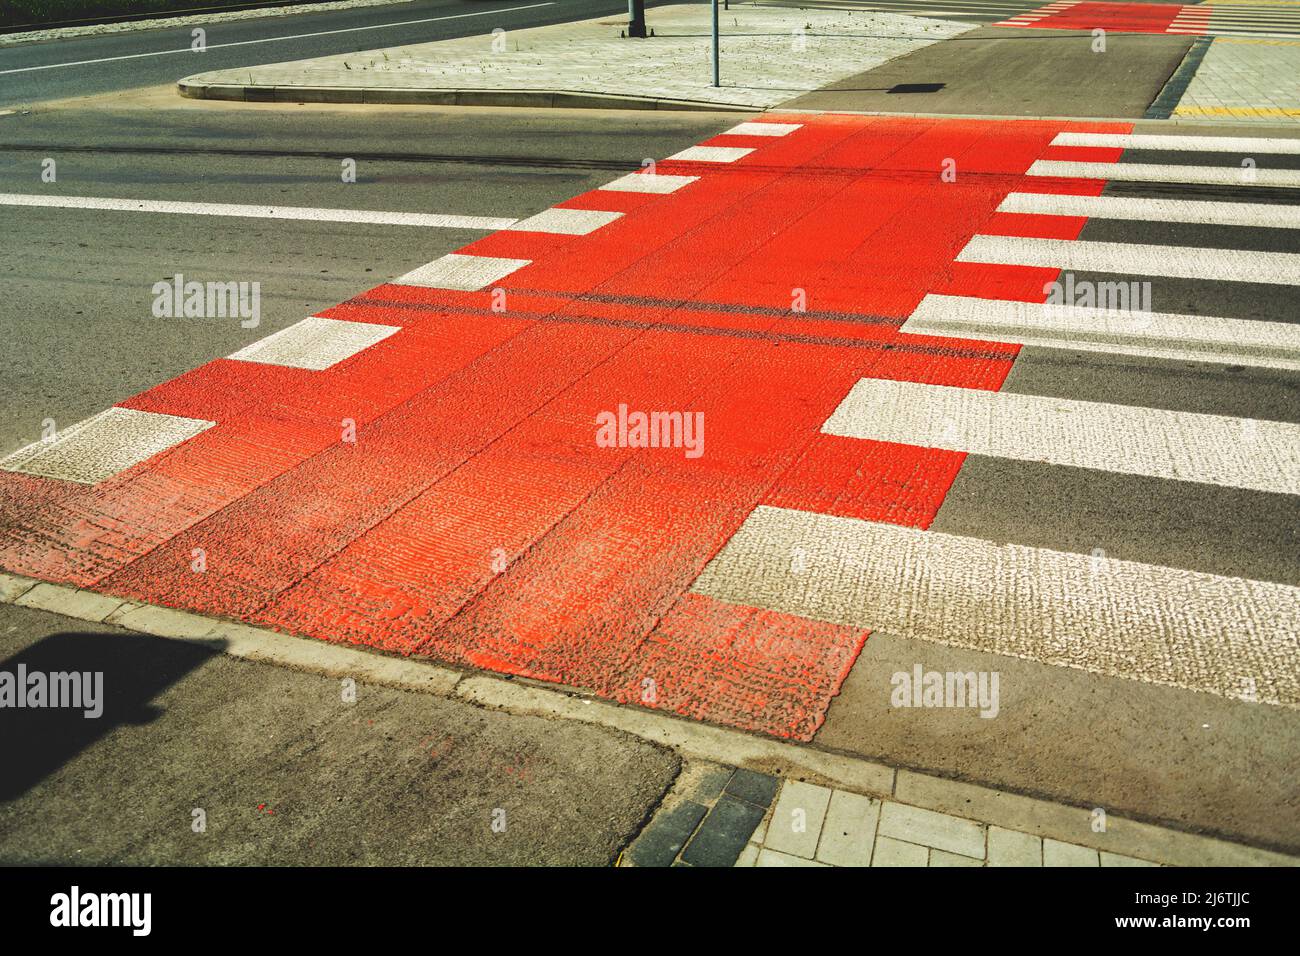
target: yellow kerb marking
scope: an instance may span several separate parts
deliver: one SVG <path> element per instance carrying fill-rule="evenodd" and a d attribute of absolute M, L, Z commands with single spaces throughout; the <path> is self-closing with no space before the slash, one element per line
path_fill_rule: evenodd
<path fill-rule="evenodd" d="M 1186 106 L 1175 109 L 1175 115 L 1206 116 L 1276 117 L 1300 117 L 1300 108 L 1284 108 L 1272 107 L 1268 108 L 1238 107 Z"/>

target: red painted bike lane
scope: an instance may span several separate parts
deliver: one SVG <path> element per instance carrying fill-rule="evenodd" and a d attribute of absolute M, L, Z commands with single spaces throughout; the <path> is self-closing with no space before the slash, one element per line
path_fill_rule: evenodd
<path fill-rule="evenodd" d="M 1114 32 L 1123 32 L 1165 34 L 1183 11 L 1197 11 L 1196 5 L 1099 2 L 1082 2 L 1050 12 L 1040 10 L 1030 12 L 1047 14 L 1024 24 L 1001 22 L 1001 26 L 1018 26 L 1031 29 L 1053 29 L 1079 31 L 1099 29 Z"/>
<path fill-rule="evenodd" d="M 997 389 L 1011 367 L 1015 346 L 899 334 L 898 327 L 927 292 L 1041 299 L 1056 270 L 954 264 L 953 259 L 974 233 L 1074 238 L 1083 221 L 995 212 L 1007 192 L 1034 189 L 1094 190 L 1098 184 L 1028 181 L 1022 175 L 1035 159 L 1083 157 L 1049 142 L 1062 129 L 1126 132 L 1127 126 L 782 115 L 800 127 L 781 137 L 724 134 L 702 145 L 753 149 L 732 163 L 661 161 L 657 173 L 700 178 L 669 195 L 592 190 L 563 207 L 622 212 L 621 218 L 580 237 L 503 230 L 460 251 L 530 263 L 476 293 L 385 284 L 321 315 L 400 327 L 399 332 L 323 372 L 220 359 L 123 403 L 125 407 L 215 421 L 217 426 L 95 487 L 0 472 L 0 565 L 12 571 L 302 634 L 583 687 L 601 695 L 782 736 L 810 739 L 867 636 L 863 631 L 717 602 L 687 588 L 756 506 L 766 504 L 927 527 L 964 459 L 960 453 L 822 436 L 820 427 L 858 379 L 869 377 Z M 601 447 L 595 440 L 597 415 L 620 408 L 703 414 L 703 455 L 689 458 L 682 448 Z M 339 440 L 343 422 L 355 423 L 355 442 Z"/>

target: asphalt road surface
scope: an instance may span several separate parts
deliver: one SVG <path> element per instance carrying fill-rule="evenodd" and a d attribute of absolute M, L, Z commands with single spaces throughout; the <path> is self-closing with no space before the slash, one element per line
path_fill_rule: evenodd
<path fill-rule="evenodd" d="M 0 117 L 3 271 L 4 453 L 39 439 L 52 421 L 61 438 L 0 471 L 0 565 L 7 570 L 320 637 L 587 688 L 605 697 L 1091 807 L 1290 850 L 1300 846 L 1292 768 L 1300 756 L 1297 569 L 1300 350 L 1295 335 L 1300 168 L 1294 134 L 1180 126 L 776 114 L 759 118 L 713 114 L 346 109 L 182 103 L 165 88 Z M 998 716 L 893 704 L 892 679 L 915 668 L 1001 673 Z M 154 284 L 177 274 L 202 281 L 261 283 L 260 322 L 156 316 Z M 619 408 L 704 415 L 703 454 L 596 437 L 596 416 Z M 182 213 L 91 209 L 85 199 L 196 203 Z M 217 203 L 316 209 L 308 220 L 237 216 Z M 338 208 L 464 219 L 340 223 Z M 117 404 L 129 420 L 69 435 L 66 427 Z M 1061 308 L 1046 308 L 1051 283 L 1070 291 Z M 1098 307 L 1099 289 L 1132 297 Z"/>
<path fill-rule="evenodd" d="M 0 191 L 18 193 L 39 192 L 43 159 L 54 159 L 59 194 L 203 203 L 254 204 L 521 219 L 727 127 L 732 119 L 709 114 L 582 111 L 319 109 L 307 107 L 230 109 L 182 99 L 166 88 L 125 101 L 121 98 L 0 118 Z M 0 328 L 7 343 L 0 448 L 6 454 L 39 437 L 45 419 L 68 424 L 267 335 L 484 235 L 487 230 L 181 215 L 110 213 L 81 209 L 5 208 L 3 286 L 10 305 L 0 311 Z M 251 329 L 232 319 L 157 321 L 152 317 L 153 285 L 178 274 L 199 281 L 260 282 L 260 323 Z M 356 182 L 343 182 L 343 160 L 356 162 Z"/>
<path fill-rule="evenodd" d="M 197 53 L 192 49 L 194 25 L 0 46 L 0 108 L 168 83 L 194 73 L 468 36 L 583 19 L 626 11 L 626 4 L 604 0 L 486 0 L 412 0 L 403 3 L 272 17 L 215 21 L 205 27 L 206 50 Z"/>

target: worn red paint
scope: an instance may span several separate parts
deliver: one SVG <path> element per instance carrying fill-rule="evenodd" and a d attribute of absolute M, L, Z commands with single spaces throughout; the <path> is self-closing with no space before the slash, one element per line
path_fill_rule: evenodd
<path fill-rule="evenodd" d="M 502 281 L 508 312 L 492 312 L 490 295 L 383 285 L 323 314 L 402 327 L 398 334 L 322 373 L 218 360 L 133 398 L 129 407 L 216 420 L 217 427 L 93 489 L 0 473 L 0 564 L 10 570 L 319 637 L 583 687 L 614 699 L 799 740 L 811 738 L 867 636 L 864 632 L 724 603 L 688 592 L 692 582 L 756 506 L 766 504 L 927 527 L 962 463 L 961 454 L 824 436 L 819 428 L 858 378 L 877 377 L 997 389 L 1011 367 L 1015 346 L 899 334 L 898 328 L 927 291 L 1038 299 L 1056 271 L 953 263 L 975 232 L 1074 237 L 1082 222 L 996 213 L 1007 192 L 1030 189 L 1094 191 L 1099 185 L 1024 178 L 1033 160 L 1061 154 L 1049 142 L 1062 128 L 1126 132 L 1129 126 L 807 116 L 789 137 L 754 140 L 755 152 L 730 166 L 663 161 L 659 171 L 702 177 L 677 193 L 659 196 L 592 191 L 565 205 L 625 212 L 618 221 L 579 238 L 502 231 L 461 251 L 534 260 Z M 671 448 L 600 448 L 594 441 L 596 414 L 619 406 L 705 413 L 705 453 L 694 460 Z M 356 443 L 339 441 L 344 418 L 356 421 Z M 189 569 L 196 548 L 206 553 L 206 574 Z M 956 181 L 940 179 L 946 160 L 955 160 Z"/>
<path fill-rule="evenodd" d="M 1022 24 L 1010 24 L 1003 22 L 999 26 L 1020 26 L 1027 29 L 1052 29 L 1086 31 L 1101 29 L 1110 32 L 1124 32 L 1164 34 L 1184 10 L 1196 11 L 1197 7 L 1172 4 L 1084 2 L 1047 15 L 1041 19 Z"/>

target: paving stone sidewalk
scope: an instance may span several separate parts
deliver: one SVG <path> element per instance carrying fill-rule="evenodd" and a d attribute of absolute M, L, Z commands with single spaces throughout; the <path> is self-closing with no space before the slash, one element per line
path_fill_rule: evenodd
<path fill-rule="evenodd" d="M 1173 865 L 1161 851 L 1162 839 L 1149 840 L 1147 858 L 1110 852 L 1038 833 L 1026 832 L 896 801 L 696 760 L 688 764 L 653 818 L 620 857 L 621 866 L 683 866 L 982 867 L 1144 867 Z M 1096 811 L 1078 810 L 1078 827 L 1091 830 L 1105 822 Z M 1295 865 L 1300 861 L 1262 851 L 1250 863 Z"/>
<path fill-rule="evenodd" d="M 509 32 L 494 28 L 487 16 L 479 36 L 232 70 L 211 71 L 181 80 L 184 95 L 203 98 L 349 102 L 443 102 L 420 95 L 461 91 L 466 97 L 452 102 L 482 102 L 485 94 L 496 94 L 496 105 L 537 105 L 540 94 L 620 98 L 633 101 L 765 109 L 931 44 L 970 31 L 972 24 L 855 10 L 810 10 L 738 6 L 724 13 L 721 24 L 721 86 L 711 86 L 710 8 L 706 5 L 674 5 L 649 9 L 646 20 L 657 36 L 634 40 L 620 38 L 627 17 L 615 16 Z"/>
<path fill-rule="evenodd" d="M 1285 124 L 1300 123 L 1300 40 L 1216 37 L 1174 111 L 1176 117 Z"/>

